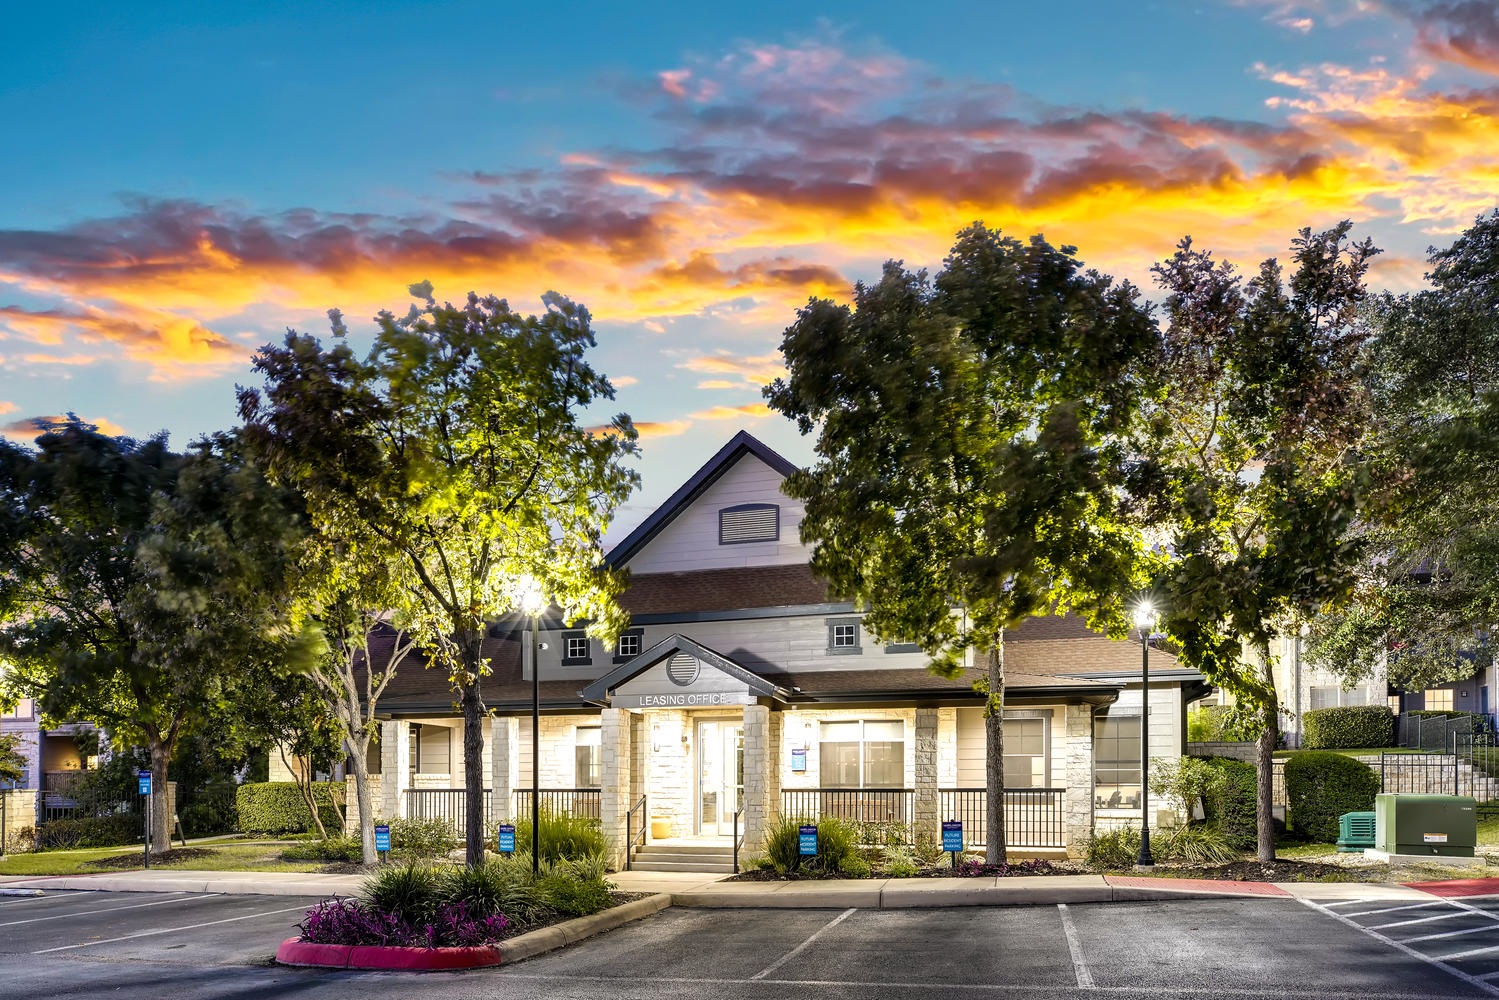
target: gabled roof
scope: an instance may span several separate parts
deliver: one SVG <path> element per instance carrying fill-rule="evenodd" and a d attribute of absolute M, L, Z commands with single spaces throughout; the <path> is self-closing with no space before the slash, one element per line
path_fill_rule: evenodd
<path fill-rule="evenodd" d="M 746 684 L 752 693 L 764 697 L 773 697 L 784 701 L 791 694 L 787 690 L 735 662 L 724 655 L 680 634 L 673 634 L 597 679 L 578 693 L 583 699 L 590 702 L 602 703 L 607 700 L 611 689 L 624 683 L 677 653 L 685 653 L 713 666 L 724 673 Z"/>
<path fill-rule="evenodd" d="M 797 470 L 797 466 L 742 429 L 641 524 L 609 552 L 605 560 L 615 568 L 622 566 L 666 527 L 684 510 L 724 475 L 744 455 L 753 455 L 785 478 Z"/>

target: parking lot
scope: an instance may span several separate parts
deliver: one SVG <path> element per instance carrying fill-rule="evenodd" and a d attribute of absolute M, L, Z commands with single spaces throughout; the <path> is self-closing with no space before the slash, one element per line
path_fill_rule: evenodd
<path fill-rule="evenodd" d="M 149 893 L 55 893 L 36 898 L 0 897 L 0 994 L 8 999 L 99 995 L 180 999 L 364 996 L 379 997 L 540 997 L 718 998 L 1080 996 L 1108 994 L 1130 997 L 1499 997 L 1499 898 L 1311 905 L 1287 899 L 1184 900 L 1145 903 L 926 910 L 717 910 L 676 908 L 579 945 L 506 968 L 450 974 L 337 973 L 276 968 L 269 959 L 312 900 L 292 897 Z"/>

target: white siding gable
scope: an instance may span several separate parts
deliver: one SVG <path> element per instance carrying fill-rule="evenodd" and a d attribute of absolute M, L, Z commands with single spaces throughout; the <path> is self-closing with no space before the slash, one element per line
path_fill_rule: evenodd
<path fill-rule="evenodd" d="M 628 561 L 627 566 L 635 574 L 804 563 L 810 560 L 811 550 L 800 543 L 799 529 L 804 507 L 781 492 L 782 475 L 752 454 L 744 454 L 715 483 L 684 510 Z M 753 503 L 769 503 L 779 505 L 779 540 L 773 541 L 719 544 L 719 512 L 724 508 Z"/>

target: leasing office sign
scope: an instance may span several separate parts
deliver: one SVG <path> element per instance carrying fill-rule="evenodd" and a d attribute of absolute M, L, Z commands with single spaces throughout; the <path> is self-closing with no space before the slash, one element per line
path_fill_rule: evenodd
<path fill-rule="evenodd" d="M 676 693 L 631 695 L 615 694 L 610 699 L 611 706 L 621 708 L 702 707 L 754 704 L 755 698 L 746 692 L 702 692 L 698 693 Z"/>
<path fill-rule="evenodd" d="M 745 682 L 722 671 L 710 664 L 687 657 L 673 657 L 671 661 L 662 661 L 616 687 L 611 693 L 610 705 L 621 708 L 690 708 L 754 704 L 755 699 Z"/>

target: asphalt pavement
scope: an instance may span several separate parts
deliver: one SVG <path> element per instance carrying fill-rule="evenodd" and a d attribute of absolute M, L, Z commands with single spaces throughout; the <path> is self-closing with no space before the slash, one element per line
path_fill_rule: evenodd
<path fill-rule="evenodd" d="M 507 968 L 438 974 L 365 973 L 283 969 L 269 964 L 276 945 L 292 933 L 309 898 L 159 893 L 62 892 L 35 898 L 0 897 L 0 995 L 9 1000 L 100 995 L 157 1000 L 271 1000 L 284 997 L 455 998 L 718 998 L 847 998 L 1120 997 L 1359 998 L 1499 996 L 1499 897 L 1421 901 L 1350 901 L 1328 905 L 1288 899 L 1200 899 L 1054 906 L 891 910 L 712 910 L 675 907 L 609 934 Z"/>

